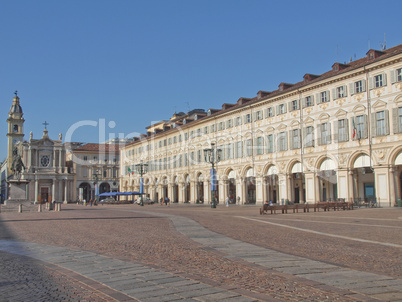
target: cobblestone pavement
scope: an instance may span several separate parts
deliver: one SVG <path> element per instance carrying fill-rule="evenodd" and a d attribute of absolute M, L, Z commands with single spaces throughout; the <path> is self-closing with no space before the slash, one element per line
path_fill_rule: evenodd
<path fill-rule="evenodd" d="M 2 301 L 26 301 L 23 296 L 38 297 L 36 301 L 50 300 L 55 301 L 127 301 L 136 299 L 142 301 L 342 301 L 402 301 L 401 263 L 400 256 L 402 245 L 402 209 L 361 209 L 350 211 L 264 215 L 260 216 L 256 206 L 238 206 L 210 208 L 202 205 L 140 206 L 126 205 L 89 207 L 66 205 L 61 212 L 21 213 L 0 213 L 0 252 L 2 266 L 0 272 L 0 297 Z M 27 278 L 30 286 L 22 286 Z"/>

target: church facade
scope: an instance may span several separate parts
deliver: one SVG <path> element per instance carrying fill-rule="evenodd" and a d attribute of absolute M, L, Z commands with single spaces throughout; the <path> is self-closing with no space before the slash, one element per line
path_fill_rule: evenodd
<path fill-rule="evenodd" d="M 7 121 L 8 125 L 8 154 L 7 161 L 8 183 L 14 182 L 26 184 L 24 200 L 37 203 L 54 202 L 68 202 L 73 201 L 74 181 L 74 174 L 71 166 L 66 160 L 66 148 L 62 141 L 62 135 L 59 134 L 59 140 L 53 140 L 49 138 L 46 121 L 42 137 L 38 139 L 33 139 L 33 133 L 31 132 L 28 142 L 23 140 L 24 135 L 23 128 L 24 121 L 22 108 L 20 104 L 20 100 L 16 93 Z M 19 160 L 20 162 L 19 168 L 14 167 Z"/>
<path fill-rule="evenodd" d="M 123 191 L 140 191 L 140 174 L 134 173 L 136 165 L 143 164 L 147 169 L 143 181 L 145 192 L 155 201 L 165 197 L 177 202 L 211 202 L 211 164 L 205 162 L 203 150 L 210 149 L 212 144 L 222 151 L 217 155 L 220 161 L 215 165 L 218 181 L 216 192 L 217 199 L 222 202 L 228 197 L 234 202 L 242 204 L 251 203 L 259 204 L 270 200 L 279 204 L 288 201 L 299 203 L 313 203 L 340 199 L 350 201 L 370 201 L 382 206 L 394 206 L 402 194 L 402 44 L 386 50 L 370 50 L 363 58 L 343 64 L 335 63 L 329 71 L 320 75 L 305 74 L 301 82 L 293 84 L 281 82 L 276 91 L 259 91 L 254 98 L 240 98 L 233 104 L 223 104 L 221 109 L 197 110 L 186 113 L 176 113 L 169 119 L 150 126 L 146 133 L 121 150 L 121 172 L 120 185 Z"/>

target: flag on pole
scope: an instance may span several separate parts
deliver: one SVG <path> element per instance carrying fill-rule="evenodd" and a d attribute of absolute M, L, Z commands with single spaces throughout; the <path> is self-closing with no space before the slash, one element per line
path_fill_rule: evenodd
<path fill-rule="evenodd" d="M 355 124 L 355 119 L 354 118 L 352 119 L 353 123 L 353 139 L 357 138 L 356 137 L 357 130 Z"/>
<path fill-rule="evenodd" d="M 130 167 L 126 168 L 128 169 L 129 176 L 131 174 L 135 174 L 134 173 L 130 168 Z"/>

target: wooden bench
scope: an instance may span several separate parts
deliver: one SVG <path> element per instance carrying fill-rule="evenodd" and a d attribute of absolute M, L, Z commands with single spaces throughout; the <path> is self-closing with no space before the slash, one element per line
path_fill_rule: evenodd
<path fill-rule="evenodd" d="M 282 205 L 274 204 L 270 205 L 265 203 L 260 209 L 260 215 L 266 214 L 269 210 L 272 214 L 276 214 L 276 211 L 281 211 L 282 214 L 287 214 L 289 209 L 294 213 L 298 213 L 300 208 L 304 212 L 310 212 L 310 208 L 314 210 L 314 212 L 318 212 L 321 210 L 328 211 L 333 208 L 335 210 L 348 210 L 353 209 L 353 202 L 321 202 L 313 204 L 302 204 Z"/>

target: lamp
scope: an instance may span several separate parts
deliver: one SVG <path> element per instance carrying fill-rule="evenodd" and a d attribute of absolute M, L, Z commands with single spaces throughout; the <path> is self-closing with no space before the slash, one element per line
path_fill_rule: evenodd
<path fill-rule="evenodd" d="M 145 174 L 147 172 L 148 164 L 144 164 L 142 160 L 141 159 L 140 163 L 135 165 L 135 168 L 136 172 L 140 174 L 140 189 L 141 199 L 140 206 L 141 206 L 145 205 L 143 203 L 143 174 Z"/>
<path fill-rule="evenodd" d="M 211 148 L 207 148 L 203 150 L 204 152 L 204 158 L 205 162 L 210 163 L 211 163 L 212 167 L 211 172 L 211 193 L 212 197 L 211 204 L 211 208 L 216 208 L 215 197 L 217 183 L 216 182 L 216 177 L 215 164 L 216 164 L 221 160 L 221 156 L 222 150 L 215 147 L 215 143 L 211 143 Z"/>

